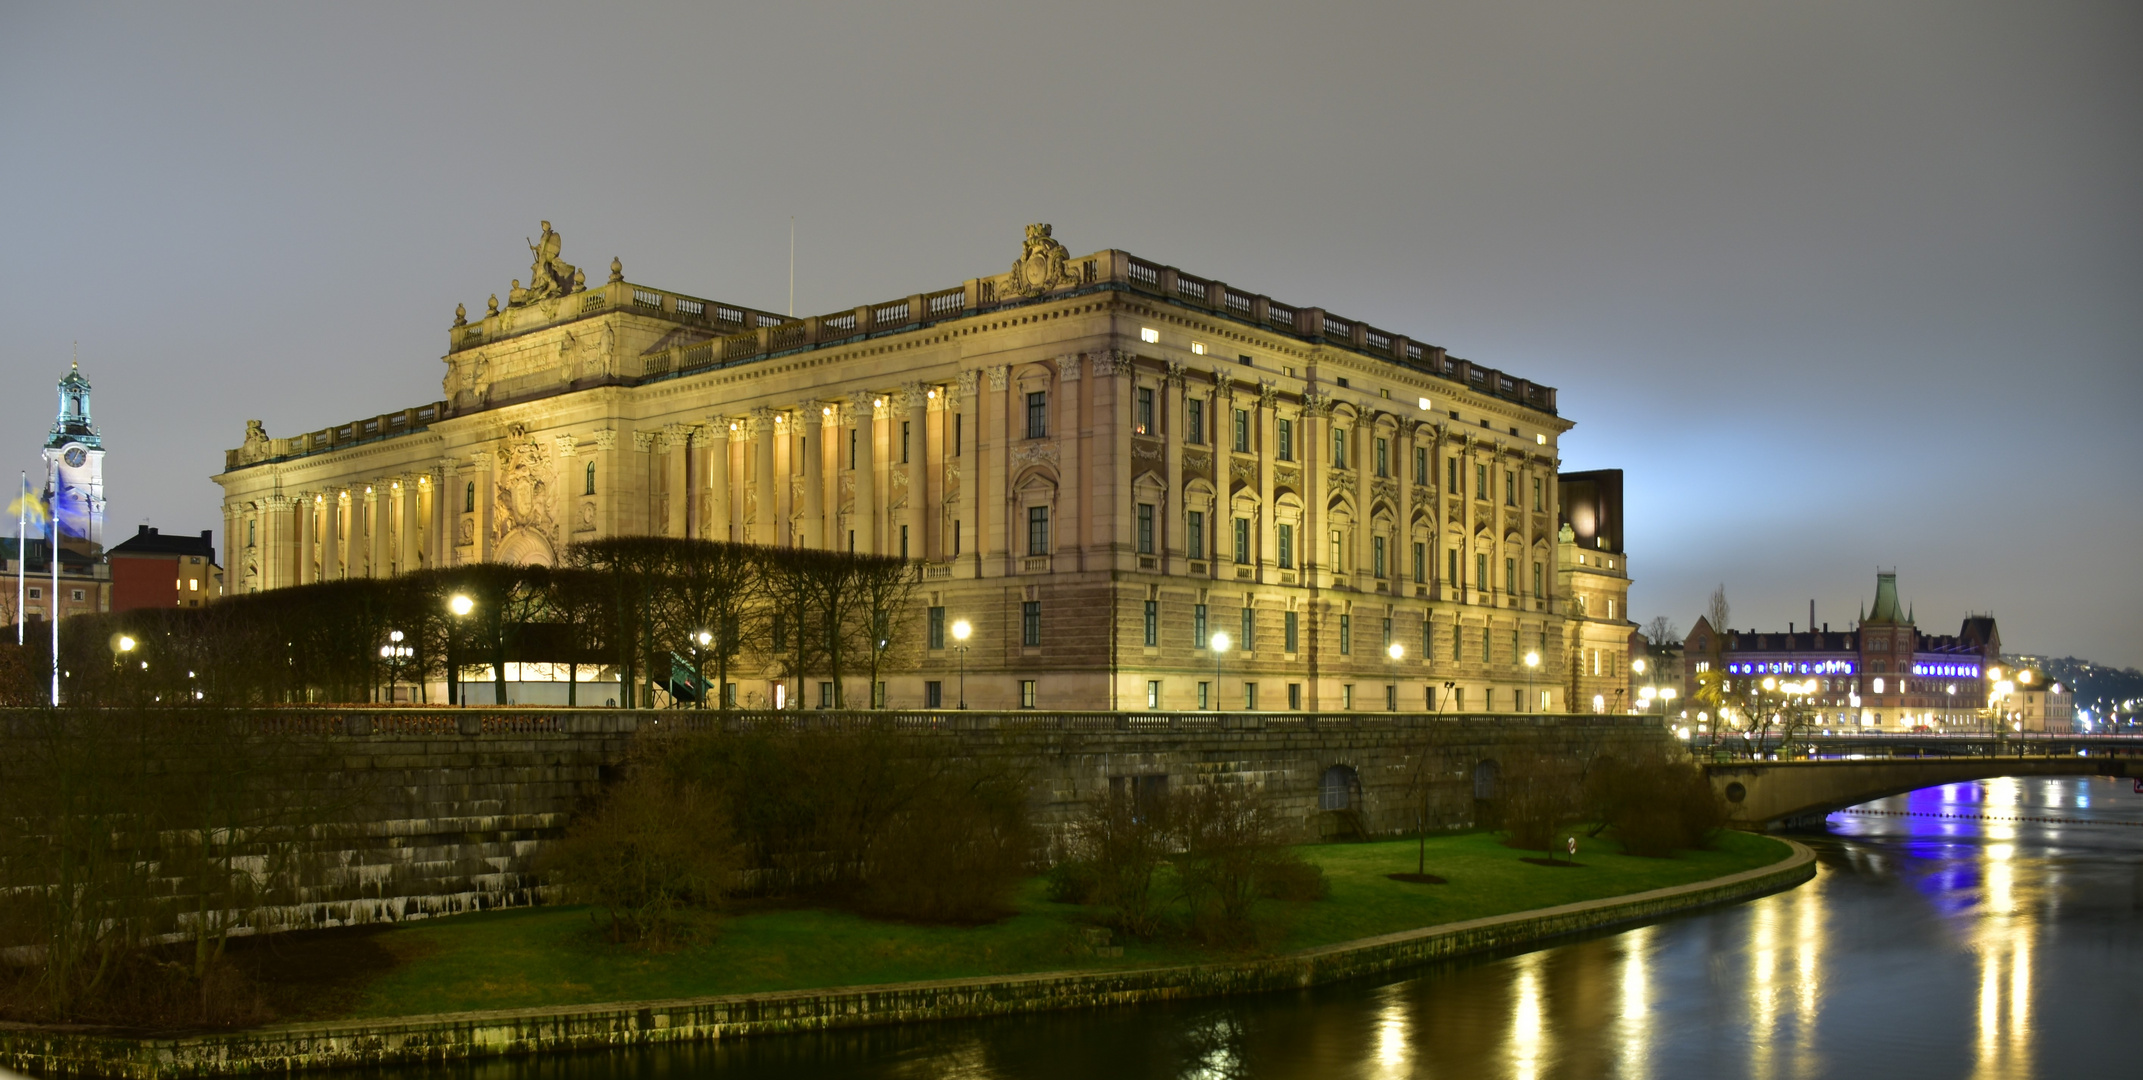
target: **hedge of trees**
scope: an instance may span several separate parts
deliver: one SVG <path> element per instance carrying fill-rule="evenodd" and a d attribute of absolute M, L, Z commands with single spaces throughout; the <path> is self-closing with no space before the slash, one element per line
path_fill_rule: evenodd
<path fill-rule="evenodd" d="M 388 701 L 391 687 L 447 683 L 450 670 L 489 667 L 491 686 L 462 686 L 465 702 L 506 704 L 508 663 L 557 664 L 568 674 L 568 704 L 583 704 L 579 679 L 589 665 L 614 669 L 623 690 L 617 705 L 652 707 L 663 692 L 675 703 L 733 705 L 706 687 L 724 687 L 741 670 L 790 681 L 799 692 L 807 676 L 832 681 L 836 707 L 865 706 L 847 699 L 846 682 L 860 675 L 874 688 L 885 673 L 912 664 L 919 652 L 913 607 L 918 581 L 916 564 L 888 557 L 679 539 L 622 537 L 572 544 L 558 567 L 478 563 L 379 579 L 349 579 L 237 596 L 197 609 L 146 609 L 64 620 L 60 641 L 63 701 L 76 704 L 245 704 Z M 10 699 L 49 697 L 31 685 L 7 689 Z M 0 670 L 45 671 L 40 655 Z"/>

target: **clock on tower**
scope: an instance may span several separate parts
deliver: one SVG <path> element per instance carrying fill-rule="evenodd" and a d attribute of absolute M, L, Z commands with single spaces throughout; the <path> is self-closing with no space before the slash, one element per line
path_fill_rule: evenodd
<path fill-rule="evenodd" d="M 91 385 L 76 365 L 58 384 L 59 410 L 43 452 L 48 464 L 47 498 L 59 527 L 62 545 L 97 554 L 103 551 L 104 493 L 102 471 L 104 451 L 90 412 Z"/>

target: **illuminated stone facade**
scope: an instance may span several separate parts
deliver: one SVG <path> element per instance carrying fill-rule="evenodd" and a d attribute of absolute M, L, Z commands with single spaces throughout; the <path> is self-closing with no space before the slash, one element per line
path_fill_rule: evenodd
<path fill-rule="evenodd" d="M 295 436 L 272 437 L 255 421 L 224 469 L 227 574 L 233 593 L 481 560 L 548 562 L 574 540 L 637 533 L 903 554 L 922 563 L 924 604 L 974 624 L 965 670 L 970 705 L 1056 709 L 1419 709 L 1453 705 L 1440 687 L 1468 691 L 1468 710 L 1564 709 L 1565 613 L 1556 591 L 1557 438 L 1567 429 L 1552 390 L 1315 307 L 1296 307 L 1111 249 L 1075 258 L 1042 226 L 1031 226 L 1011 272 L 801 320 L 630 283 L 614 259 L 607 284 L 586 287 L 547 226 L 529 288 L 450 330 L 442 400 Z M 959 659 L 953 648 L 930 648 L 922 666 L 888 683 L 890 705 L 952 704 Z M 740 703 L 766 702 L 769 684 L 744 682 Z M 1217 664 L 1209 643 L 1217 631 L 1232 639 Z M 1547 641 L 1537 672 L 1520 657 Z"/>

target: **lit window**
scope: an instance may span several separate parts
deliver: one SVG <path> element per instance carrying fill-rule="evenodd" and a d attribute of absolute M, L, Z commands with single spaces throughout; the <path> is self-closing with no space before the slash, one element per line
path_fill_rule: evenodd
<path fill-rule="evenodd" d="M 1538 445 L 1547 445 L 1547 436 L 1543 433 L 1541 434 L 1536 434 L 1536 441 Z"/>
<path fill-rule="evenodd" d="M 1148 327 L 1141 329 L 1140 336 L 1142 341 L 1148 343 L 1157 343 L 1159 340 L 1159 333 L 1157 329 Z"/>
<path fill-rule="evenodd" d="M 1207 351 L 1205 344 L 1200 342 L 1192 342 L 1192 352 L 1197 355 L 1205 355 Z"/>
<path fill-rule="evenodd" d="M 1429 398 L 1425 397 L 1418 398 L 1418 408 L 1426 412 L 1432 408 L 1432 404 Z"/>

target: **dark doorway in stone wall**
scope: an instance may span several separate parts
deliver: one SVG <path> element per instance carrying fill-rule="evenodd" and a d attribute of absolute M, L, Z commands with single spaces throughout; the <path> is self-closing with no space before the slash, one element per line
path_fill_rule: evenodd
<path fill-rule="evenodd" d="M 1326 769 L 1321 776 L 1319 790 L 1320 832 L 1327 839 L 1364 839 L 1367 834 L 1362 812 L 1362 792 L 1359 774 L 1352 766 L 1336 764 Z"/>

